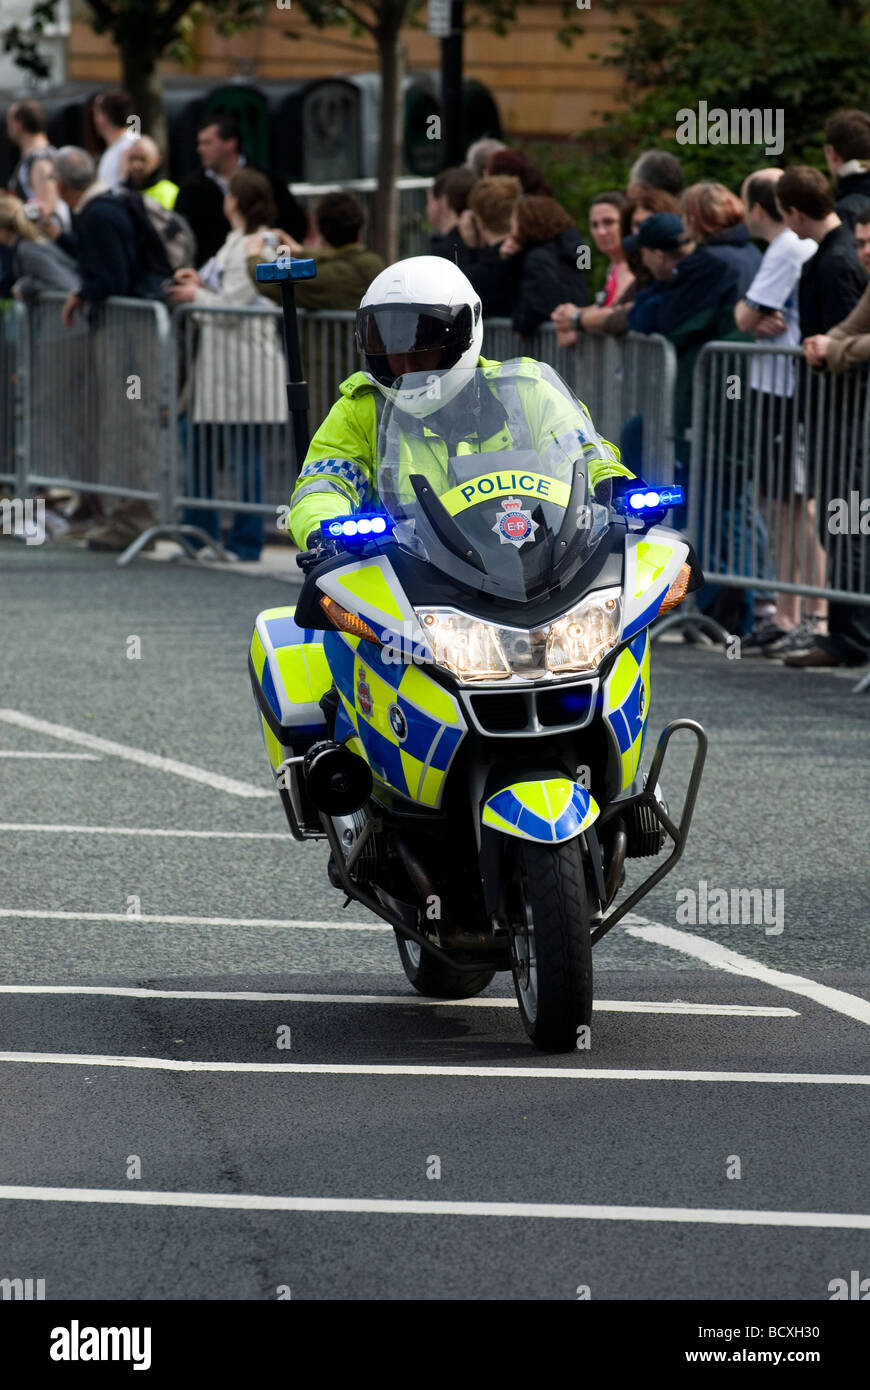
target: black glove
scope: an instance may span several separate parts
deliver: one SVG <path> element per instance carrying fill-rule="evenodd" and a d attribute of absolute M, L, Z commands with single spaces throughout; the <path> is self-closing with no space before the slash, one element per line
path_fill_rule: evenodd
<path fill-rule="evenodd" d="M 296 564 L 306 573 L 327 559 L 335 556 L 338 552 L 338 547 L 332 538 L 324 536 L 319 527 L 310 531 L 306 539 L 306 549 L 296 556 Z"/>

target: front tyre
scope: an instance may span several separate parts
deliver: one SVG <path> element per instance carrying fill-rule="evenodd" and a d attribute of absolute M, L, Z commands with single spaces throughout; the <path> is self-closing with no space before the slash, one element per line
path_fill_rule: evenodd
<path fill-rule="evenodd" d="M 481 992 L 492 980 L 496 972 L 485 968 L 477 972 L 453 970 L 414 942 L 402 937 L 397 931 L 396 936 L 399 955 L 406 976 L 414 988 L 423 995 L 442 999 L 460 999 L 473 997 Z"/>
<path fill-rule="evenodd" d="M 518 842 L 509 899 L 512 946 L 512 973 L 525 1030 L 536 1048 L 550 1052 L 568 1052 L 576 1046 L 578 1028 L 592 1023 L 593 979 L 589 912 L 581 845 L 577 838 L 559 845 L 543 846 L 527 840 Z"/>

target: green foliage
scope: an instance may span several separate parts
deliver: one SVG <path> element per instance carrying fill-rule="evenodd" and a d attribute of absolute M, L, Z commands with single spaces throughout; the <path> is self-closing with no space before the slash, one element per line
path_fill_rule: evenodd
<path fill-rule="evenodd" d="M 653 15 L 639 15 L 631 26 L 621 26 L 617 50 L 603 61 L 621 72 L 627 109 L 604 117 L 598 147 L 620 155 L 628 162 L 642 148 L 661 148 L 676 154 L 683 162 L 688 182 L 713 178 L 737 189 L 748 170 L 775 162 L 758 146 L 676 144 L 676 113 L 683 108 L 696 109 L 702 100 L 712 107 L 783 110 L 785 146 L 776 163 L 822 163 L 822 133 L 826 117 L 840 106 L 865 106 L 870 65 L 870 0 L 729 0 L 685 0 Z M 616 9 L 616 0 L 598 0 L 607 9 Z"/>

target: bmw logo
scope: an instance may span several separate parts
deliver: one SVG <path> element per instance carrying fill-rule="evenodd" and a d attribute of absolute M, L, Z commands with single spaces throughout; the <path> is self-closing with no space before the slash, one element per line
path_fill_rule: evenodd
<path fill-rule="evenodd" d="M 391 728 L 397 739 L 402 742 L 406 739 L 408 730 L 406 717 L 401 709 L 396 703 L 390 706 L 388 715 Z"/>
<path fill-rule="evenodd" d="M 645 684 L 641 682 L 639 695 L 638 710 L 639 718 L 643 717 L 646 705 L 646 697 Z"/>

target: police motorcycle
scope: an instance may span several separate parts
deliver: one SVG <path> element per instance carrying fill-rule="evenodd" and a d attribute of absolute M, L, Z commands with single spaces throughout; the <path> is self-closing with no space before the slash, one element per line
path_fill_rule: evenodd
<path fill-rule="evenodd" d="M 593 1019 L 592 947 L 675 865 L 686 842 L 707 748 L 704 730 L 691 720 L 676 720 L 663 731 L 645 776 L 641 766 L 650 710 L 650 625 L 703 581 L 693 553 L 681 535 L 661 524 L 668 508 L 682 503 L 682 489 L 630 484 L 620 493 L 608 477 L 593 487 L 589 477 L 607 450 L 575 396 L 548 365 L 520 360 L 468 369 L 452 405 L 456 439 L 431 437 L 424 420 L 401 410 L 402 391 L 382 409 L 378 432 L 377 509 L 324 521 L 316 544 L 298 558 L 306 574 L 296 607 L 262 611 L 251 639 L 249 670 L 270 765 L 293 837 L 327 841 L 331 885 L 393 926 L 405 976 L 421 995 L 453 999 L 477 996 L 499 971 L 511 971 L 524 1028 L 537 1049 L 570 1051 Z M 678 728 L 692 733 L 697 745 L 680 820 L 673 820 L 658 784 L 669 740 Z M 672 851 L 616 906 L 628 859 L 658 858 L 668 840 Z M 437 391 L 437 378 L 413 372 L 398 384 Z"/>

